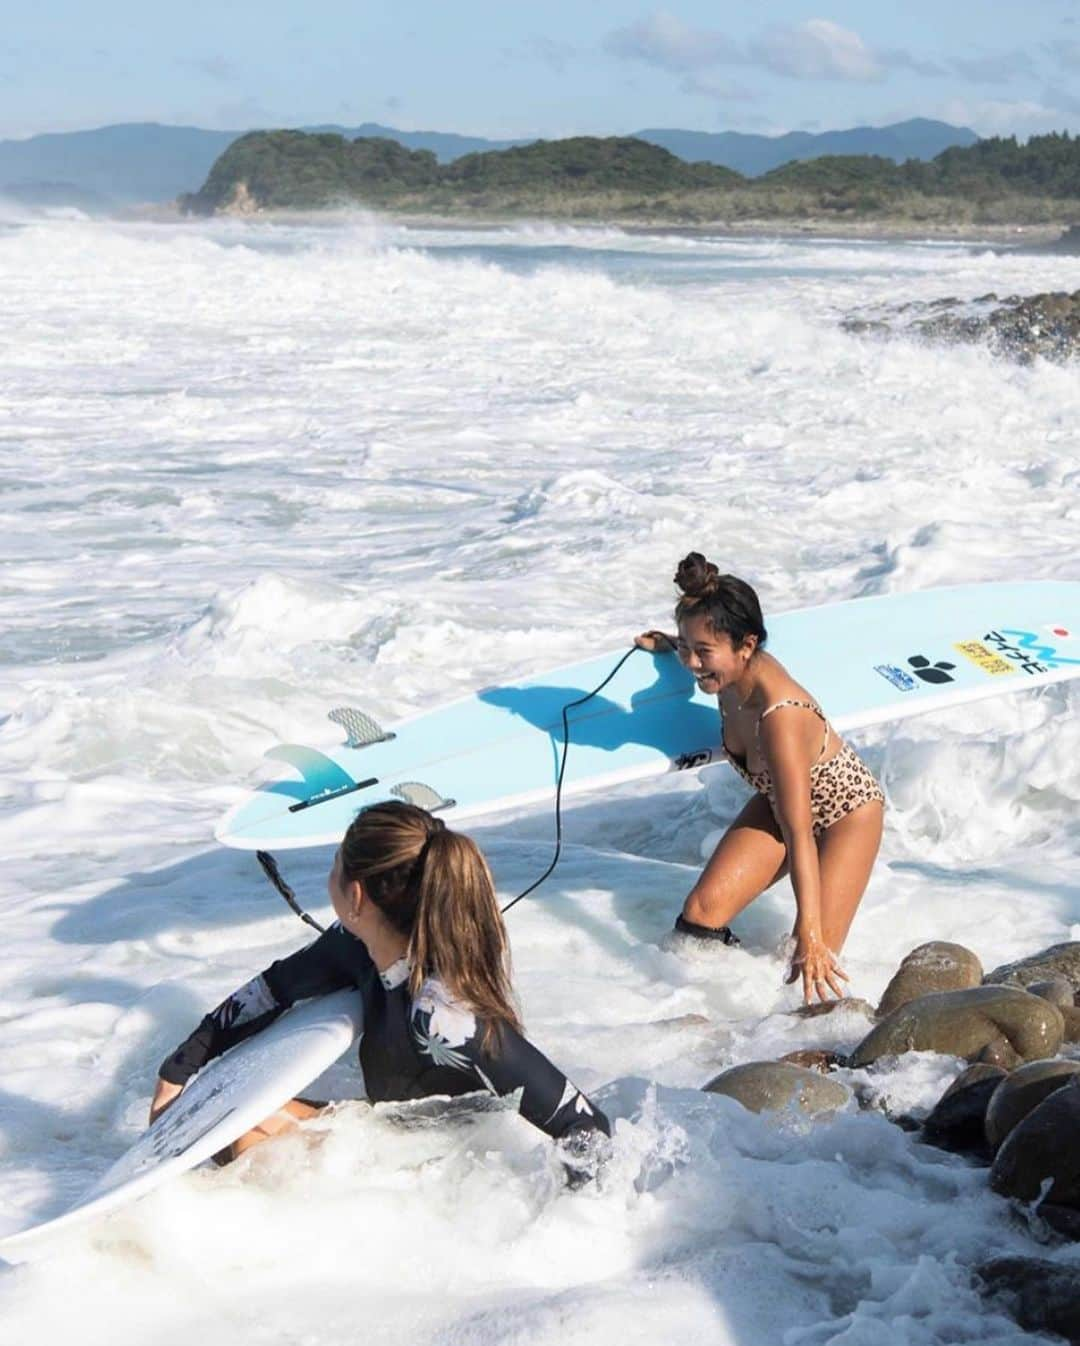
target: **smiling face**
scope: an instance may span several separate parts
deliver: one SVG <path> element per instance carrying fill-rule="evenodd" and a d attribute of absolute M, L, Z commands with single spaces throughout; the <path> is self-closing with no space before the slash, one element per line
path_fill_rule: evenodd
<path fill-rule="evenodd" d="M 701 690 L 710 695 L 716 695 L 737 682 L 744 675 L 757 644 L 755 635 L 748 635 L 737 649 L 728 634 L 716 631 L 706 616 L 688 614 L 680 619 L 677 649 L 681 661 L 695 678 Z"/>

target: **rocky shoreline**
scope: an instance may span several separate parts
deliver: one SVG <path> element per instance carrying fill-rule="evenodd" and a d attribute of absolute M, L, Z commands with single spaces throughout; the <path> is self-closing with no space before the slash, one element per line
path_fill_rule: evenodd
<path fill-rule="evenodd" d="M 985 974 L 976 954 L 960 945 L 934 941 L 912 950 L 904 959 L 876 1008 L 846 999 L 792 1012 L 802 1017 L 843 1012 L 869 1029 L 850 1053 L 799 1051 L 776 1061 L 749 1062 L 727 1069 L 703 1087 L 758 1113 L 798 1114 L 810 1122 L 877 1103 L 845 1074 L 872 1071 L 875 1065 L 914 1051 L 954 1056 L 967 1064 L 925 1119 L 893 1115 L 890 1119 L 922 1140 L 986 1168 L 988 1187 L 1010 1203 L 1019 1221 L 1044 1245 L 1080 1240 L 1080 941 L 1060 944 Z M 1073 1343 L 1080 1342 L 1080 1279 L 1072 1265 L 1048 1258 L 1010 1257 L 993 1259 L 970 1269 L 973 1282 L 1028 1330 L 1057 1332 Z"/>
<path fill-rule="evenodd" d="M 1058 291 L 1025 296 L 988 293 L 970 301 L 950 296 L 929 302 L 909 302 L 877 312 L 851 314 L 840 323 L 844 330 L 855 334 L 893 338 L 907 336 L 942 345 L 982 345 L 996 356 L 1026 365 L 1038 359 L 1061 364 L 1080 358 L 1080 290 L 1072 292 Z"/>

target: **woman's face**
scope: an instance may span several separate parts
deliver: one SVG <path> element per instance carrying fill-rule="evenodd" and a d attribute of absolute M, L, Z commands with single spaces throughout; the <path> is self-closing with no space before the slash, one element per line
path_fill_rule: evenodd
<path fill-rule="evenodd" d="M 736 649 L 727 633 L 717 633 L 705 616 L 689 615 L 680 620 L 677 647 L 680 660 L 695 678 L 702 691 L 710 695 L 716 695 L 736 682 L 745 672 L 756 642 L 752 636 L 748 636 L 740 648 Z"/>

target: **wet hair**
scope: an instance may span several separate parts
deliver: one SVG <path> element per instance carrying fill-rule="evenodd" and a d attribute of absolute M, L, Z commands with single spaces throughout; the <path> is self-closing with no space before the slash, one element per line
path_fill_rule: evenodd
<path fill-rule="evenodd" d="M 674 579 L 682 594 L 676 604 L 675 615 L 677 621 L 690 616 L 703 617 L 716 634 L 727 634 L 734 648 L 740 648 L 748 635 L 756 636 L 758 649 L 765 646 L 767 635 L 759 600 L 752 586 L 732 575 L 721 574 L 718 567 L 699 553 L 691 552 L 680 562 Z"/>
<path fill-rule="evenodd" d="M 489 867 L 472 838 L 449 830 L 443 821 L 416 805 L 390 801 L 368 807 L 353 820 L 339 848 L 344 879 L 359 882 L 393 929 L 409 937 L 410 991 L 415 997 L 427 975 L 439 976 L 452 994 L 469 1004 L 483 1023 L 485 1046 L 495 1046 L 502 1024 L 521 1029 L 510 986 L 508 942 Z"/>

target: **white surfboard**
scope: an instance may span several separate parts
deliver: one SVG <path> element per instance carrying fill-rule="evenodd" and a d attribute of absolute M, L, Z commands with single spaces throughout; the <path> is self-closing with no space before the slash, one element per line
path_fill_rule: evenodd
<path fill-rule="evenodd" d="M 337 842 L 359 808 L 382 800 L 407 797 L 459 820 L 553 798 L 562 747 L 562 708 L 599 685 L 624 651 L 609 651 L 578 665 L 560 668 L 515 687 L 492 688 L 383 729 L 357 710 L 342 708 L 330 714 L 350 735 L 347 747 L 280 745 L 266 755 L 287 764 L 298 778 L 267 784 L 232 809 L 216 830 L 220 841 L 238 848 L 292 848 Z M 1032 688 L 1080 676 L 1080 582 L 978 584 L 877 596 L 781 614 L 768 619 L 768 647 L 819 701 L 841 733 L 1005 693 Z M 675 770 L 694 769 L 720 758 L 716 700 L 702 694 L 674 656 L 636 651 L 599 695 L 569 712 L 570 744 L 563 792 L 568 795 Z"/>
<path fill-rule="evenodd" d="M 56 1234 L 103 1215 L 142 1196 L 165 1181 L 204 1162 L 299 1093 L 350 1048 L 362 1030 L 362 1001 L 359 991 L 343 990 L 303 1003 L 286 1012 L 264 1030 L 209 1063 L 123 1156 L 112 1165 L 73 1206 L 58 1216 L 0 1239 L 0 1258 L 16 1263 L 31 1258 Z"/>

